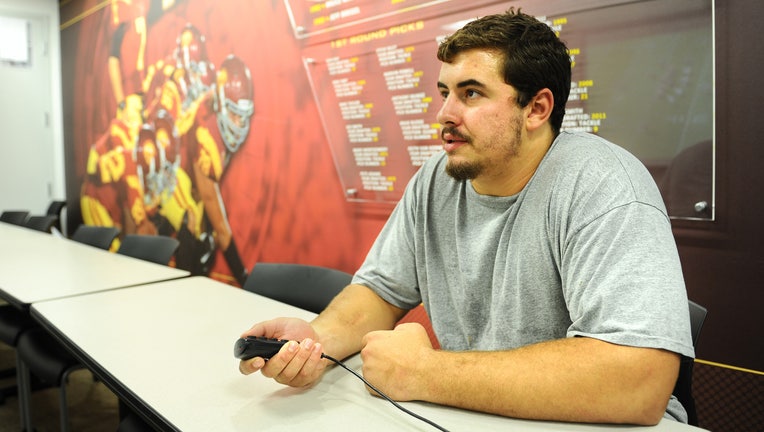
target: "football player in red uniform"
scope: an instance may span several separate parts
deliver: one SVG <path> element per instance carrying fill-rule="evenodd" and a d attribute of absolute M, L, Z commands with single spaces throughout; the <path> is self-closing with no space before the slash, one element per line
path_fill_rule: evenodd
<path fill-rule="evenodd" d="M 214 77 L 214 68 L 207 55 L 205 37 L 196 27 L 187 23 L 176 40 L 177 45 L 171 57 L 157 62 L 149 66 L 146 79 L 150 81 L 148 93 L 149 99 L 145 110 L 147 118 L 152 119 L 157 111 L 164 110 L 174 119 L 182 124 L 188 122 L 184 120 L 186 111 L 194 101 L 204 96 L 210 91 Z"/>
<path fill-rule="evenodd" d="M 163 13 L 175 4 L 175 0 L 111 0 L 111 23 L 110 48 L 108 60 L 108 72 L 113 95 L 117 105 L 117 113 L 115 117 L 125 123 L 136 137 L 143 122 L 144 98 L 151 80 L 151 76 L 146 60 L 148 29 Z"/>
<path fill-rule="evenodd" d="M 179 125 L 183 153 L 181 165 L 190 178 L 193 189 L 192 196 L 197 197 L 202 205 L 203 215 L 201 220 L 191 220 L 197 215 L 193 212 L 186 212 L 186 222 L 178 234 L 179 241 L 198 245 L 179 249 L 177 259 L 178 267 L 189 268 L 193 273 L 193 267 L 198 266 L 200 258 L 215 256 L 209 248 L 211 242 L 221 250 L 233 275 L 239 283 L 243 284 L 247 274 L 236 247 L 220 193 L 219 184 L 230 159 L 239 149 L 246 139 L 250 128 L 250 118 L 254 113 L 253 94 L 253 85 L 249 69 L 239 57 L 231 55 L 226 58 L 218 69 L 213 91 L 192 102 L 187 111 L 189 120 L 187 128 Z M 211 265 L 209 258 L 205 263 L 208 269 Z"/>
<path fill-rule="evenodd" d="M 177 172 L 180 167 L 180 138 L 172 118 L 165 111 L 159 111 L 152 122 L 144 124 L 141 130 L 136 147 L 133 151 L 132 158 L 136 166 L 139 184 L 136 189 L 142 191 L 143 204 L 146 212 L 157 227 L 159 234 L 168 235 L 170 233 L 162 214 L 164 203 L 172 199 L 178 189 L 178 176 Z"/>
<path fill-rule="evenodd" d="M 156 229 L 153 223 L 149 220 L 143 199 L 144 192 L 133 155 L 136 144 L 136 139 L 127 125 L 114 118 L 109 128 L 90 148 L 86 170 L 86 176 L 82 187 L 80 199 L 83 220 L 87 225 L 108 226 L 117 226 L 122 233 L 135 232 L 143 234 L 156 234 Z M 112 246 L 118 248 L 118 241 Z"/>

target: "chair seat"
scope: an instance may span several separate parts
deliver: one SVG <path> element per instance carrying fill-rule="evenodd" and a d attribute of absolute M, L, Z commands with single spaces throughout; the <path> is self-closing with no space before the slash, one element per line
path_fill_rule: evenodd
<path fill-rule="evenodd" d="M 37 325 L 31 317 L 26 311 L 22 311 L 10 305 L 2 305 L 0 308 L 0 341 L 10 346 L 15 347 L 22 332 L 37 326 Z"/>
<path fill-rule="evenodd" d="M 81 367 L 77 359 L 59 343 L 56 339 L 43 329 L 39 327 L 28 330 L 20 335 L 18 342 L 17 349 L 19 355 L 32 372 L 38 377 L 48 383 L 58 385 L 66 372 L 75 367 Z"/>

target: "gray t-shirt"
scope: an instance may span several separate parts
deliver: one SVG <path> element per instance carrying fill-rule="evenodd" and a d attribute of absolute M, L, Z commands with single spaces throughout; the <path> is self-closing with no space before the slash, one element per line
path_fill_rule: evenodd
<path fill-rule="evenodd" d="M 443 152 L 429 159 L 415 175 L 352 282 L 370 287 L 389 303 L 408 310 L 423 302 L 443 350 L 505 350 L 556 338 L 587 336 L 622 345 L 661 348 L 694 358 L 686 293 L 679 259 L 665 207 L 653 179 L 638 159 L 619 147 L 595 135 L 562 132 L 553 144 L 532 178 L 522 191 L 511 197 L 482 196 L 475 192 L 470 182 L 456 181 L 443 171 L 448 157 Z M 675 417 L 682 419 L 684 411 L 674 399 L 667 410 Z"/>

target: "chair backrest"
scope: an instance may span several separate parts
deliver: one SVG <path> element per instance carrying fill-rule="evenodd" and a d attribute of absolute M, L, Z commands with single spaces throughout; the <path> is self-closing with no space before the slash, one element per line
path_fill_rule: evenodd
<path fill-rule="evenodd" d="M 689 305 L 691 328 L 691 332 L 693 343 L 693 345 L 697 347 L 697 342 L 705 319 L 707 314 L 707 308 L 704 307 L 688 299 Z"/>
<path fill-rule="evenodd" d="M 119 233 L 119 229 L 115 227 L 108 227 L 88 225 L 83 224 L 77 227 L 71 237 L 72 240 L 106 250 L 110 248 L 112 243 Z"/>
<path fill-rule="evenodd" d="M 35 215 L 29 217 L 24 225 L 28 228 L 44 232 L 50 233 L 52 229 L 58 221 L 58 216 L 54 215 Z"/>
<path fill-rule="evenodd" d="M 27 220 L 29 216 L 29 211 L 25 211 L 19 210 L 15 211 L 11 210 L 9 211 L 3 211 L 0 215 L 0 221 L 12 224 L 21 226 L 25 226 Z"/>
<path fill-rule="evenodd" d="M 54 215 L 59 218 L 53 226 L 58 230 L 63 232 L 62 229 L 62 225 L 65 221 L 64 209 L 65 209 L 67 202 L 65 201 L 52 201 L 47 209 L 46 214 L 50 215 Z"/>
<path fill-rule="evenodd" d="M 128 234 L 122 239 L 117 253 L 152 262 L 163 265 L 167 265 L 178 248 L 180 243 L 177 239 L 171 237 L 159 235 L 150 235 Z"/>
<path fill-rule="evenodd" d="M 688 423 L 694 426 L 698 426 L 698 418 L 694 398 L 692 394 L 692 377 L 694 362 L 693 358 L 682 356 L 680 366 L 679 375 L 673 393 L 682 404 L 688 415 Z M 707 314 L 706 308 L 690 300 L 688 300 L 691 326 L 691 332 L 693 344 L 696 347 L 703 324 Z"/>
<path fill-rule="evenodd" d="M 351 282 L 352 275 L 342 271 L 325 267 L 308 265 L 284 263 L 257 263 L 250 273 L 244 285 L 243 289 L 319 314 L 339 292 Z"/>
<path fill-rule="evenodd" d="M 61 217 L 61 214 L 63 210 L 66 205 L 66 201 L 52 201 L 49 205 L 48 210 L 47 208 L 46 214 L 51 215 L 55 215 Z"/>

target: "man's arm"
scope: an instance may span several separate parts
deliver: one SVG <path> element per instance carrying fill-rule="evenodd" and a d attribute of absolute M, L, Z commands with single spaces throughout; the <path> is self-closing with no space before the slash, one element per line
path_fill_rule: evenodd
<path fill-rule="evenodd" d="M 274 379 L 278 382 L 295 387 L 307 386 L 315 382 L 322 374 L 329 361 L 321 359 L 321 352 L 338 359 L 342 359 L 361 350 L 363 335 L 372 330 L 390 330 L 406 311 L 393 306 L 383 300 L 369 288 L 359 285 L 349 285 L 335 297 L 325 310 L 309 324 L 301 320 L 286 318 L 279 318 L 255 325 L 243 335 L 263 336 L 298 341 L 302 343 L 291 342 L 285 345 L 276 356 L 265 363 L 260 357 L 240 362 L 240 371 L 246 375 L 261 370 L 264 376 Z"/>
<path fill-rule="evenodd" d="M 544 342 L 509 351 L 489 352 L 452 352 L 432 350 L 424 330 L 418 325 L 403 325 L 391 332 L 375 332 L 367 335 L 362 353 L 365 377 L 395 400 L 420 400 L 518 418 L 587 422 L 654 424 L 659 422 L 664 413 L 678 374 L 679 355 L 662 350 L 619 346 L 591 338 L 577 337 Z"/>
<path fill-rule="evenodd" d="M 392 329 L 397 321 L 403 317 L 407 311 L 396 307 L 388 303 L 377 295 L 373 290 L 361 285 L 348 285 L 311 324 L 317 333 L 327 355 L 340 359 L 359 352 L 362 347 L 362 338 L 370 331 Z"/>
<path fill-rule="evenodd" d="M 227 250 L 232 237 L 229 224 L 225 214 L 225 210 L 219 188 L 219 184 L 214 180 L 205 175 L 198 165 L 194 163 L 195 185 L 204 204 L 204 210 L 215 234 L 215 241 L 222 251 Z"/>

